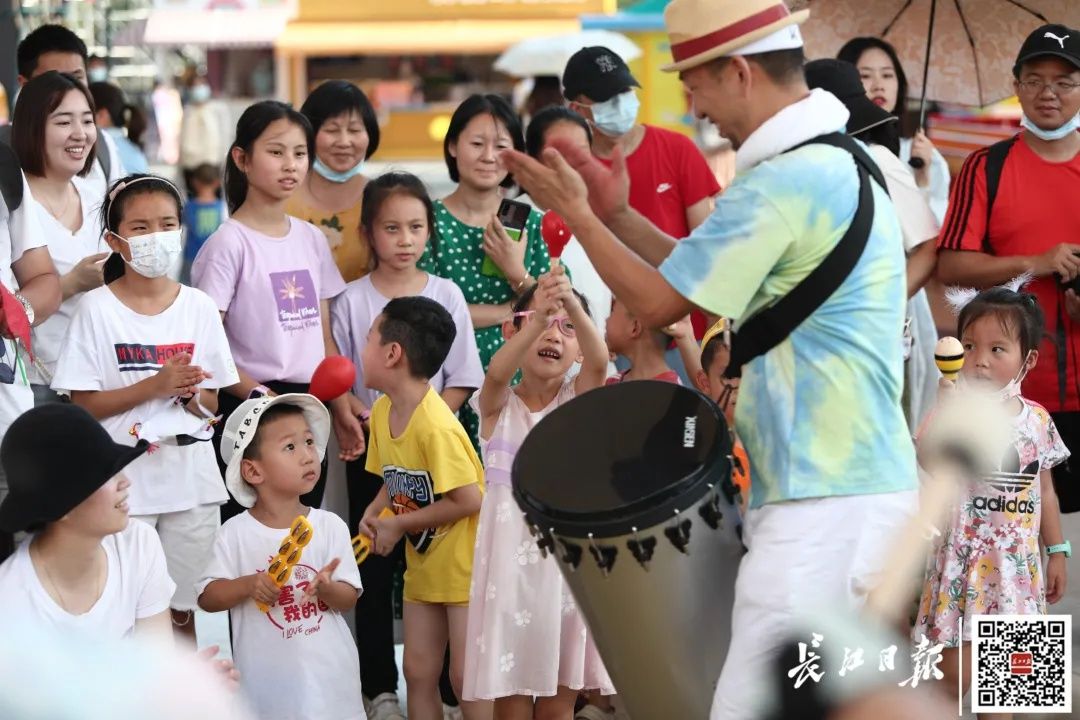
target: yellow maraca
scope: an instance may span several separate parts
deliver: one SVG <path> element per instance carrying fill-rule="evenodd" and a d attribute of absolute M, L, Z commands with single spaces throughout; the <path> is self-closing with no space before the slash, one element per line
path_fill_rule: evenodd
<path fill-rule="evenodd" d="M 358 565 L 364 562 L 370 553 L 372 545 L 372 539 L 361 533 L 352 538 L 352 544 L 355 560 Z M 381 510 L 378 516 L 381 519 L 392 518 L 395 514 L 391 508 L 387 507 Z"/>
<path fill-rule="evenodd" d="M 289 534 L 283 539 L 277 555 L 271 562 L 266 571 L 277 587 L 283 587 L 291 575 L 293 567 L 299 562 L 304 548 L 311 540 L 313 533 L 313 527 L 305 516 L 301 515 L 296 517 L 291 525 Z M 257 607 L 263 612 L 268 612 L 270 608 L 266 603 L 257 602 Z"/>
<path fill-rule="evenodd" d="M 935 362 L 943 377 L 948 380 L 955 380 L 964 364 L 964 350 L 960 341 L 956 337 L 947 336 L 942 338 L 937 342 L 935 350 Z"/>

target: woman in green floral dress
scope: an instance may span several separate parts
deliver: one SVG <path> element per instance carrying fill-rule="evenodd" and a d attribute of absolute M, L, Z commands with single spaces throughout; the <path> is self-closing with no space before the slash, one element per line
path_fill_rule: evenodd
<path fill-rule="evenodd" d="M 535 210 L 530 214 L 522 241 L 512 241 L 496 218 L 504 189 L 513 183 L 500 158 L 500 151 L 508 149 L 524 150 L 521 122 L 509 104 L 499 96 L 475 94 L 466 99 L 453 114 L 444 143 L 444 154 L 450 177 L 459 185 L 449 196 L 435 203 L 436 239 L 428 245 L 419 265 L 423 270 L 454 281 L 461 289 L 469 306 L 482 365 L 485 371 L 493 355 L 503 343 L 501 324 L 511 316 L 514 298 L 550 268 L 550 257 L 540 232 L 541 214 Z M 476 417 L 466 405 L 461 412 L 462 420 L 475 443 L 477 435 Z M 484 257 L 490 257 L 499 272 L 495 274 L 483 272 Z"/>

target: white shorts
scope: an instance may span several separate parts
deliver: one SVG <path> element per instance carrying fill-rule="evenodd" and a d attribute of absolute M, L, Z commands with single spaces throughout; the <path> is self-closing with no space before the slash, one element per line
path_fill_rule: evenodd
<path fill-rule="evenodd" d="M 171 604 L 171 609 L 188 611 L 197 609 L 195 586 L 210 563 L 217 531 L 221 525 L 219 504 L 204 504 L 182 511 L 152 515 L 132 515 L 131 519 L 147 523 L 156 529 L 165 553 L 168 574 L 177 586 Z"/>
<path fill-rule="evenodd" d="M 916 510 L 918 497 L 915 490 L 893 493 L 810 499 L 774 503 L 748 511 L 744 524 L 743 539 L 748 549 L 740 564 L 736 585 L 730 646 L 714 697 L 710 720 L 749 720 L 758 716 L 758 694 L 768 691 L 761 681 L 776 673 L 775 660 L 794 623 L 810 607 L 829 604 L 859 612 L 884 569 L 885 554 Z"/>

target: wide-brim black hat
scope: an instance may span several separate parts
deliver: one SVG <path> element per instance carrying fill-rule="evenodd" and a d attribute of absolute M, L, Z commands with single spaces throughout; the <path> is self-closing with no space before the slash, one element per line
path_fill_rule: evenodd
<path fill-rule="evenodd" d="M 117 443 L 87 411 L 71 403 L 55 403 L 32 409 L 20 416 L 12 423 L 0 444 L 0 458 L 10 491 L 0 506 L 0 531 L 19 532 L 33 526 L 58 520 L 85 500 L 130 463 L 148 450 L 149 444 L 141 440 L 135 447 Z"/>
<path fill-rule="evenodd" d="M 857 68 L 849 62 L 828 58 L 810 61 L 804 66 L 807 84 L 811 88 L 821 88 L 836 96 L 848 109 L 850 115 L 846 129 L 848 135 L 856 135 L 884 123 L 897 122 L 900 118 L 874 103 L 867 96 Z"/>

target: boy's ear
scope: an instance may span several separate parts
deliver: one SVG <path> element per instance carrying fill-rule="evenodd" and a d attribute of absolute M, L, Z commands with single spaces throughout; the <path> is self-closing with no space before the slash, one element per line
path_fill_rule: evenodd
<path fill-rule="evenodd" d="M 263 483 L 264 477 L 258 462 L 254 460 L 245 458 L 241 461 L 240 472 L 244 481 L 251 485 L 257 485 Z"/>
<path fill-rule="evenodd" d="M 629 333 L 631 338 L 636 339 L 640 337 L 645 330 L 644 325 L 637 319 L 635 318 L 630 321 L 630 331 Z"/>
<path fill-rule="evenodd" d="M 703 369 L 697 369 L 693 377 L 693 380 L 696 387 L 702 392 L 707 395 L 710 395 L 711 386 L 707 375 Z"/>
<path fill-rule="evenodd" d="M 385 345 L 385 367 L 390 368 L 396 367 L 401 363 L 407 361 L 400 343 L 394 342 L 390 342 Z"/>

